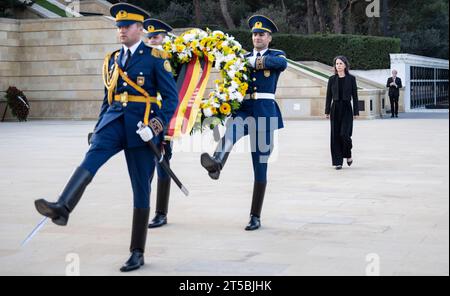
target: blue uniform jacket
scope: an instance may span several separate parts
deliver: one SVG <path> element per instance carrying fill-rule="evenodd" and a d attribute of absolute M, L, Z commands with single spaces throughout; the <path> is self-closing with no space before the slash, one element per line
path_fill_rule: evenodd
<path fill-rule="evenodd" d="M 142 88 L 148 92 L 150 96 L 156 96 L 158 91 L 161 95 L 162 99 L 162 106 L 160 109 L 157 104 L 151 104 L 151 111 L 148 119 L 156 118 L 160 120 L 165 127 L 167 125 L 174 113 L 178 103 L 178 95 L 175 81 L 171 72 L 165 64 L 166 59 L 152 55 L 153 48 L 146 46 L 142 41 L 129 61 L 126 69 L 123 69 L 120 62 L 124 53 L 122 47 L 117 63 L 132 81 L 136 83 L 139 76 L 141 83 L 144 78 Z M 110 106 L 108 103 L 106 87 L 105 90 L 105 95 L 96 127 L 94 131 L 98 131 L 117 118 L 123 115 L 124 119 L 127 145 L 128 148 L 146 145 L 136 132 L 138 121 L 144 121 L 144 117 L 146 104 L 138 102 L 128 102 L 127 106 L 123 106 L 120 102 L 114 101 Z M 129 85 L 119 76 L 116 89 L 115 94 L 120 94 L 126 92 L 130 95 L 143 96 L 140 93 Z M 109 69 L 113 69 L 115 57 L 114 53 L 109 61 Z"/>
<path fill-rule="evenodd" d="M 251 95 L 254 93 L 268 93 L 275 94 L 279 77 L 282 71 L 284 71 L 287 67 L 287 62 L 285 53 L 281 50 L 269 49 L 263 54 L 263 69 L 252 69 L 250 76 L 250 82 L 247 94 Z M 264 116 L 266 124 L 262 126 L 257 122 L 257 131 L 267 131 L 279 129 L 284 127 L 281 112 L 278 105 L 274 99 L 258 99 L 256 100 L 250 99 L 244 101 L 242 104 L 241 110 L 246 113 L 251 113 L 256 120 Z M 246 58 L 253 56 L 253 51 L 245 55 Z M 270 118 L 275 119 L 275 124 L 270 124 Z"/>

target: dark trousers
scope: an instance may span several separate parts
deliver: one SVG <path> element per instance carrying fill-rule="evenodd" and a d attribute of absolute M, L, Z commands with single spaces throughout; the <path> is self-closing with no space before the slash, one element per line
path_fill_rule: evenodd
<path fill-rule="evenodd" d="M 392 115 L 398 115 L 398 111 L 399 107 L 398 102 L 399 104 L 399 97 L 388 97 L 390 98 L 391 112 Z"/>
<path fill-rule="evenodd" d="M 224 136 L 226 141 L 230 141 L 234 146 L 243 136 L 249 136 L 250 138 L 251 153 L 254 173 L 254 181 L 263 183 L 267 183 L 268 160 L 274 148 L 274 130 L 260 131 L 250 124 L 241 124 L 248 116 L 245 112 L 241 110 L 234 119 L 231 124 L 227 124 L 227 128 Z M 239 118 L 243 121 L 236 120 L 236 118 Z"/>
<path fill-rule="evenodd" d="M 335 166 L 343 164 L 343 159 L 352 157 L 351 151 L 352 147 L 352 139 L 351 139 L 353 127 L 353 112 L 352 107 L 350 101 L 334 101 L 331 107 L 330 117 L 331 127 L 331 146 L 332 164 Z"/>
<path fill-rule="evenodd" d="M 151 180 L 152 180 L 155 167 L 154 155 L 149 148 L 145 146 L 130 148 L 126 148 L 126 140 L 123 117 L 119 117 L 96 133 L 92 139 L 92 143 L 83 161 L 80 166 L 88 171 L 93 175 L 113 156 L 123 150 L 124 151 L 133 192 L 134 208 L 149 208 L 150 202 Z M 111 180 L 112 187 L 117 180 Z"/>

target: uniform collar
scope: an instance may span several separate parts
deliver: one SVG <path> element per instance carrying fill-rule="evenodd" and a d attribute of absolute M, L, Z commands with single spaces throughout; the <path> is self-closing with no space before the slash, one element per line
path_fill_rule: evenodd
<path fill-rule="evenodd" d="M 148 47 L 155 48 L 160 50 L 164 50 L 164 49 L 162 45 L 153 45 L 147 44 L 150 46 Z"/>
<path fill-rule="evenodd" d="M 124 53 L 126 53 L 128 49 L 131 51 L 131 55 L 133 55 L 136 50 L 142 42 L 142 40 L 140 40 L 140 41 L 136 43 L 132 46 L 129 48 L 127 46 L 123 45 L 123 49 Z"/>
<path fill-rule="evenodd" d="M 265 49 L 259 52 L 261 55 L 262 56 L 270 49 L 268 48 Z M 255 48 L 253 51 L 253 56 L 256 56 L 258 52 Z"/>

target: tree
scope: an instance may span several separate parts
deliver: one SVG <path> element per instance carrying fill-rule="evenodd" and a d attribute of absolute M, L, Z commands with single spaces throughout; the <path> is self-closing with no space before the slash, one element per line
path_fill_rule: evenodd
<path fill-rule="evenodd" d="M 308 34 L 312 34 L 315 32 L 314 27 L 314 5 L 313 0 L 307 0 L 307 18 Z"/>
<path fill-rule="evenodd" d="M 226 23 L 228 29 L 235 29 L 235 24 L 234 24 L 228 9 L 228 0 L 220 0 L 220 6 L 223 17 Z"/>
<path fill-rule="evenodd" d="M 25 0 L 27 1 L 9 0 L 3 0 L 1 1 L 0 2 L 0 17 L 10 17 L 14 18 L 16 17 L 15 13 L 15 9 L 20 11 L 25 10 L 27 6 L 33 5 L 33 1 Z"/>
<path fill-rule="evenodd" d="M 325 21 L 323 14 L 323 6 L 321 0 L 315 0 L 314 5 L 315 3 L 315 9 L 316 11 L 319 24 L 320 31 L 321 33 L 325 33 L 326 28 Z"/>
<path fill-rule="evenodd" d="M 195 21 L 196 25 L 199 25 L 201 22 L 202 15 L 201 14 L 200 0 L 193 0 L 193 3 L 195 15 Z"/>

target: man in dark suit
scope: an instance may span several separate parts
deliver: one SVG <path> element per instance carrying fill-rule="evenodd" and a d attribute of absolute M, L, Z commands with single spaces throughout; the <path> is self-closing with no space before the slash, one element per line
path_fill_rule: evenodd
<path fill-rule="evenodd" d="M 389 94 L 391 109 L 391 117 L 398 117 L 398 111 L 399 93 L 399 89 L 402 88 L 402 83 L 401 79 L 397 76 L 397 71 L 393 69 L 392 73 L 392 77 L 389 77 L 387 81 L 386 87 L 390 88 L 389 89 Z"/>

